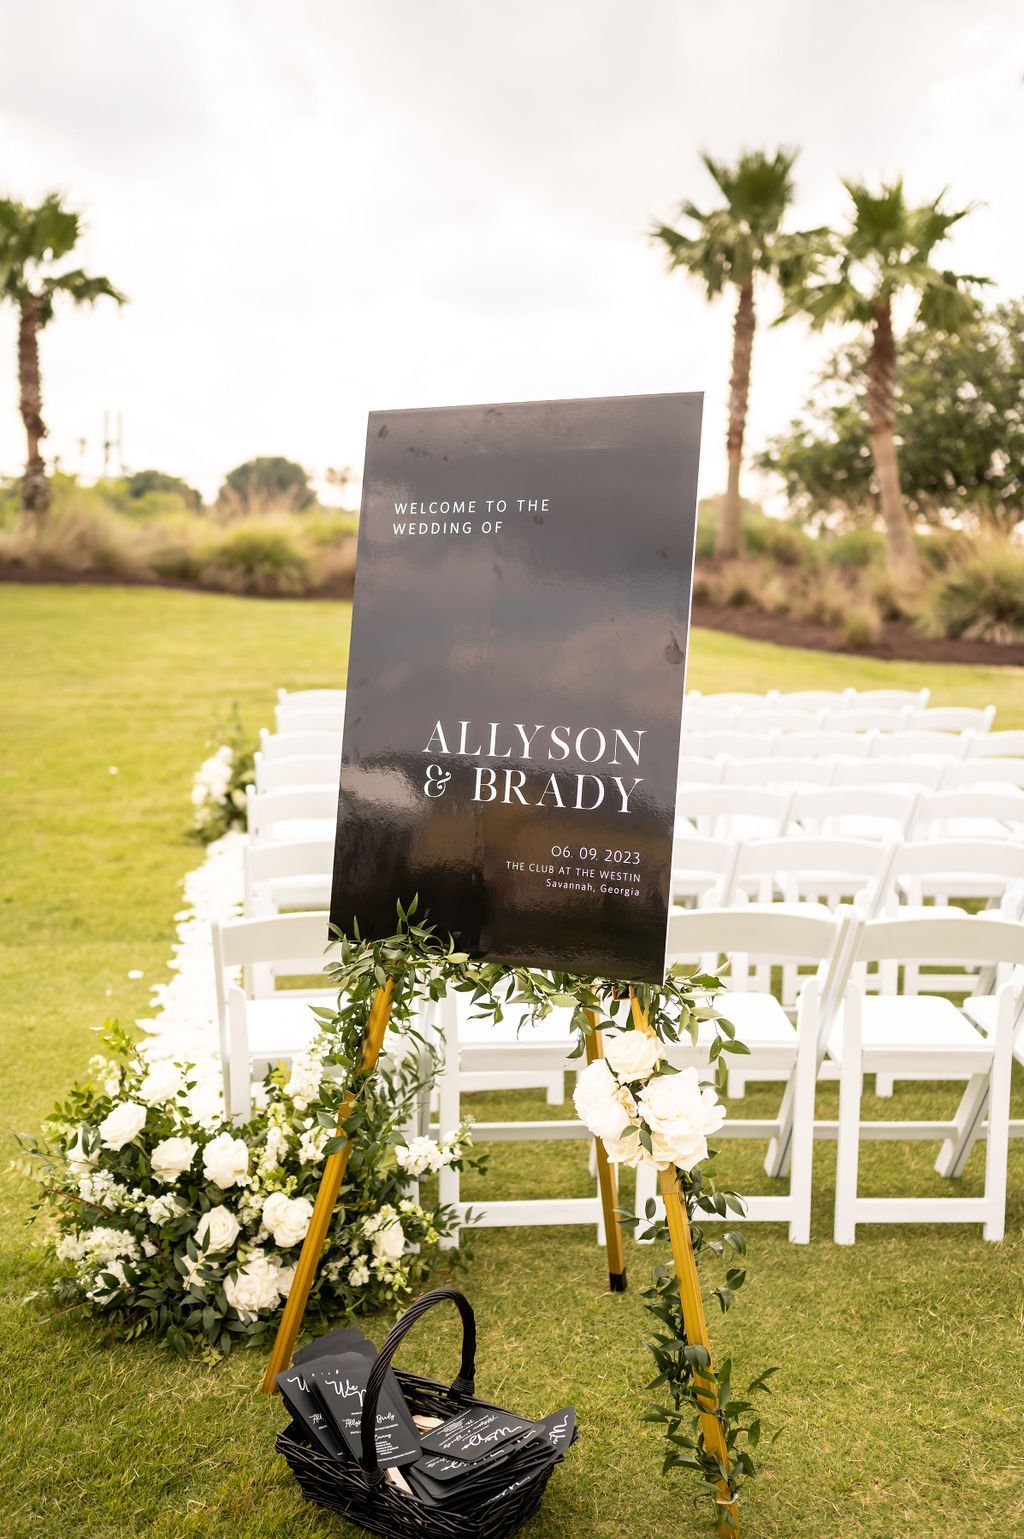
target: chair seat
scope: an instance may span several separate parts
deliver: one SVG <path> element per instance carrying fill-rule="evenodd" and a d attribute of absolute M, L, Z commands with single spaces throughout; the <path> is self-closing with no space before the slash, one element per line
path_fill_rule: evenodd
<path fill-rule="evenodd" d="M 267 883 L 267 891 L 275 907 L 279 910 L 316 911 L 329 909 L 332 879 L 330 875 L 315 876 L 277 877 Z"/>
<path fill-rule="evenodd" d="M 877 1059 L 884 1068 L 888 1059 L 910 1060 L 911 1067 L 942 1068 L 947 1062 L 959 1072 L 986 1072 L 991 1056 L 990 1050 L 961 1011 L 944 997 L 931 995 L 867 995 L 861 1001 L 861 1035 L 865 1070 L 873 1072 Z M 846 1004 L 838 1011 L 829 1042 L 829 1055 L 841 1063 Z"/>
<path fill-rule="evenodd" d="M 968 996 L 963 1003 L 963 1012 L 985 1035 L 991 1035 L 996 1025 L 998 1006 L 998 999 L 996 995 Z"/>
<path fill-rule="evenodd" d="M 729 1021 L 736 1029 L 737 1037 L 751 1048 L 779 1046 L 792 1050 L 796 1041 L 796 1028 L 777 999 L 773 995 L 754 991 L 724 991 L 714 996 L 713 1002 L 717 1013 Z M 700 1041 L 709 1043 L 717 1034 L 712 1023 L 705 1022 L 701 1024 Z M 736 1066 L 745 1066 L 746 1059 L 736 1058 Z"/>

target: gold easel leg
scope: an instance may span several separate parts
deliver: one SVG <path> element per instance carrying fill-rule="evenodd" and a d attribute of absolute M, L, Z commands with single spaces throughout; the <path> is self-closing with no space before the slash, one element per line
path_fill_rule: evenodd
<path fill-rule="evenodd" d="M 602 1140 L 594 1139 L 598 1178 L 605 1232 L 610 1292 L 617 1293 L 626 1291 L 627 1282 L 622 1231 L 617 1211 L 618 1205 L 617 1178 L 614 1167 L 610 1164 Z M 592 1028 L 586 1039 L 585 1047 L 588 1064 L 604 1057 L 596 1011 L 586 1011 Z"/>
<path fill-rule="evenodd" d="M 711 1352 L 696 1260 L 693 1248 L 687 1211 L 676 1172 L 670 1168 L 659 1171 L 659 1187 L 664 1200 L 687 1342 L 704 1346 L 710 1362 Z M 721 1423 L 715 1413 L 716 1393 L 713 1382 L 695 1370 L 694 1377 L 705 1449 L 721 1463 L 723 1469 L 728 1470 L 728 1453 Z M 738 1510 L 735 1502 L 730 1500 L 727 1481 L 723 1478 L 719 1483 L 719 1534 L 725 1539 L 737 1539 L 740 1530 Z M 632 1018 L 637 1029 L 653 1034 L 646 1015 L 635 995 L 631 995 Z"/>
<path fill-rule="evenodd" d="M 288 1366 L 291 1360 L 349 1159 L 351 1139 L 327 1159 L 310 1223 L 261 1387 L 263 1392 L 274 1393 L 274 1376 Z M 368 1019 L 360 1074 L 368 1073 L 376 1064 L 390 1016 L 394 983 L 390 978 L 384 986 L 375 991 Z M 339 1108 L 337 1132 L 342 1135 L 355 1102 L 354 1089 Z"/>

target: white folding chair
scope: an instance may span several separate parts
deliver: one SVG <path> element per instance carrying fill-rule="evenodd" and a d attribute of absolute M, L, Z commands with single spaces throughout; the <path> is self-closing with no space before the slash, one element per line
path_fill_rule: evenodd
<path fill-rule="evenodd" d="M 929 838 L 906 843 L 896 853 L 891 872 L 892 894 L 898 904 L 947 906 L 955 900 L 985 900 L 991 906 L 998 905 L 1010 887 L 1024 881 L 1024 846 L 1008 840 L 944 839 Z"/>
<path fill-rule="evenodd" d="M 683 728 L 684 736 L 691 731 L 711 732 L 731 730 L 737 723 L 738 714 L 737 710 L 718 709 L 703 706 L 700 702 L 691 703 L 688 697 L 683 710 Z"/>
<path fill-rule="evenodd" d="M 333 837 L 336 825 L 338 798 L 338 784 L 274 791 L 258 794 L 253 786 L 246 789 L 248 837 L 254 842 L 265 842 L 269 840 L 323 840 Z"/>
<path fill-rule="evenodd" d="M 670 963 L 723 953 L 732 960 L 726 989 L 714 998 L 715 1011 L 734 1025 L 738 1037 L 749 1049 L 742 1062 L 758 1078 L 783 1075 L 788 1083 L 778 1117 L 754 1120 L 729 1117 L 715 1139 L 742 1138 L 767 1140 L 774 1146 L 788 1129 L 790 1155 L 790 1188 L 787 1195 L 745 1197 L 747 1221 L 786 1221 L 791 1242 L 805 1243 L 809 1240 L 814 1127 L 814 1094 L 819 1036 L 823 1028 L 822 1011 L 835 994 L 847 920 L 835 916 L 786 913 L 779 909 L 740 908 L 675 911 L 669 919 L 668 956 Z M 795 1026 L 773 995 L 747 988 L 753 961 L 817 963 L 817 974 L 807 980 L 801 997 Z M 696 1047 L 687 1040 L 665 1047 L 672 1065 L 708 1069 L 708 1051 L 716 1033 L 707 1022 L 701 1026 Z M 642 1166 L 637 1170 L 636 1213 L 642 1218 L 655 1192 L 654 1171 Z"/>
<path fill-rule="evenodd" d="M 674 904 L 696 904 L 713 892 L 724 894 L 731 891 L 733 883 L 732 873 L 738 847 L 734 840 L 691 833 L 676 841 L 673 852 L 671 886 L 671 899 Z"/>
<path fill-rule="evenodd" d="M 944 790 L 958 790 L 973 786 L 988 786 L 998 790 L 1013 786 L 1024 788 L 1024 759 L 998 757 L 982 758 L 947 764 L 938 788 Z"/>
<path fill-rule="evenodd" d="M 752 710 L 766 709 L 770 704 L 769 697 L 757 692 L 740 692 L 720 692 L 709 694 L 701 694 L 699 698 L 701 711 L 708 709 L 738 713 L 747 713 Z M 684 720 L 686 715 L 684 708 Z"/>
<path fill-rule="evenodd" d="M 840 1094 L 834 1240 L 841 1244 L 853 1244 L 858 1223 L 925 1222 L 981 1222 L 985 1239 L 1000 1240 L 1004 1232 L 1010 1080 L 1013 1042 L 1013 996 L 1009 986 L 1003 994 L 995 1031 L 985 1039 L 948 998 L 935 995 L 868 995 L 853 981 L 829 1032 L 829 1054 L 840 1070 Z M 869 962 L 1016 963 L 1024 956 L 1024 929 L 1019 923 L 961 915 L 882 919 L 862 923 L 852 946 L 852 960 L 858 968 Z M 858 1194 L 858 1148 L 862 1138 L 943 1140 L 936 1168 L 945 1175 L 987 1100 L 988 1117 L 984 1197 L 864 1197 Z M 861 1101 L 864 1074 L 888 1074 L 910 1079 L 942 1069 L 948 1079 L 969 1078 L 953 1121 L 862 1122 Z"/>
<path fill-rule="evenodd" d="M 902 707 L 862 703 L 858 697 L 858 703 L 825 713 L 822 725 L 824 729 L 833 732 L 863 732 L 872 730 L 887 731 L 897 730 L 905 726 L 911 709 L 908 705 Z"/>
<path fill-rule="evenodd" d="M 950 706 L 944 707 L 931 707 L 915 710 L 907 720 L 907 729 L 914 730 L 961 732 L 968 729 L 980 733 L 987 733 L 995 718 L 996 709 L 993 704 L 983 708 Z"/>
<path fill-rule="evenodd" d="M 968 733 L 967 758 L 1002 757 L 1024 757 L 1024 731 L 1019 729 Z"/>
<path fill-rule="evenodd" d="M 910 833 L 915 840 L 927 837 L 989 839 L 1024 838 L 1024 791 L 1012 788 L 1000 791 L 982 786 L 959 791 L 938 791 L 921 795 Z"/>
<path fill-rule="evenodd" d="M 947 762 L 930 759 L 879 759 L 871 758 L 837 762 L 834 780 L 834 785 L 867 786 L 910 786 L 937 790 L 948 767 Z"/>
<path fill-rule="evenodd" d="M 966 734 L 937 731 L 899 730 L 874 734 L 871 752 L 874 759 L 901 759 L 931 758 L 953 761 L 965 758 L 968 744 Z"/>
<path fill-rule="evenodd" d="M 312 1006 L 330 1006 L 337 997 L 325 976 L 320 986 L 303 985 L 278 991 L 277 980 L 322 975 L 326 960 L 328 929 L 327 913 L 304 913 L 212 923 L 212 934 L 225 1105 L 230 1116 L 244 1119 L 251 1111 L 251 1078 L 275 1062 L 288 1062 L 309 1046 L 318 1029 Z"/>
<path fill-rule="evenodd" d="M 792 793 L 745 786 L 688 786 L 680 789 L 677 799 L 675 832 L 677 843 L 694 832 L 718 838 L 737 838 L 778 835 L 785 831 L 793 798 Z"/>
<path fill-rule="evenodd" d="M 297 911 L 326 911 L 330 904 L 334 851 L 332 840 L 297 842 L 284 841 L 254 844 L 247 839 L 243 849 L 244 891 L 244 912 L 247 917 Z"/>
<path fill-rule="evenodd" d="M 516 1089 L 539 1085 L 547 1088 L 549 1105 L 564 1098 L 563 1075 L 580 1069 L 582 1061 L 569 1057 L 577 1043 L 569 1009 L 556 1009 L 534 1026 L 523 1007 L 508 1006 L 501 1022 L 476 1018 L 470 996 L 452 992 L 440 1003 L 439 1022 L 444 1041 L 444 1063 L 438 1082 L 439 1122 L 430 1129 L 433 1134 L 458 1126 L 463 1116 L 461 1095 L 473 1090 Z M 472 1211 L 474 1222 L 484 1227 L 593 1223 L 599 1244 L 604 1242 L 603 1218 L 595 1181 L 595 1195 L 584 1198 L 536 1198 L 466 1203 L 461 1198 L 460 1173 L 447 1167 L 439 1172 L 439 1201 L 453 1208 L 461 1221 Z M 589 1132 L 580 1120 L 473 1121 L 473 1143 L 589 1139 Z M 458 1225 L 441 1245 L 448 1249 L 458 1244 Z"/>
<path fill-rule="evenodd" d="M 783 789 L 832 785 L 835 766 L 833 762 L 798 758 L 773 757 L 767 758 L 754 758 L 746 760 L 725 760 L 723 781 L 725 785 L 749 785 Z"/>
<path fill-rule="evenodd" d="M 868 914 L 876 912 L 887 890 L 896 844 L 848 837 L 790 835 L 782 838 L 751 840 L 738 845 L 730 886 L 723 893 L 723 906 L 728 906 L 737 890 L 758 904 L 777 903 L 791 907 L 806 904 L 823 905 L 833 909 L 861 894 Z"/>
<path fill-rule="evenodd" d="M 308 757 L 341 756 L 341 738 L 339 733 L 310 733 L 272 732 L 263 727 L 260 733 L 260 751 L 266 760 L 288 757 Z"/>
<path fill-rule="evenodd" d="M 837 784 L 823 790 L 802 790 L 794 796 L 791 817 L 795 830 L 809 835 L 846 837 L 887 841 L 902 838 L 912 821 L 919 793 L 913 788 L 846 785 Z M 837 765 L 837 783 L 843 765 Z"/>
<path fill-rule="evenodd" d="M 340 779 L 340 744 L 336 753 L 332 755 L 281 757 L 267 760 L 257 751 L 254 762 L 255 789 L 258 794 L 270 791 L 297 788 L 306 786 L 337 785 Z"/>

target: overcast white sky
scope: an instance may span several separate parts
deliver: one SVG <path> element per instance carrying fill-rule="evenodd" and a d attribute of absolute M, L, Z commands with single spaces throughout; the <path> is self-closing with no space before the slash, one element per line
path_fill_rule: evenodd
<path fill-rule="evenodd" d="M 130 307 L 63 314 L 42 339 L 49 445 L 68 468 L 99 471 L 104 407 L 123 414 L 125 465 L 179 472 L 212 493 L 226 469 L 256 453 L 285 453 L 313 469 L 361 463 L 367 410 L 387 407 L 686 389 L 706 391 L 703 492 L 721 488 L 731 314 L 678 274 L 670 276 L 644 235 L 651 218 L 672 216 L 681 198 L 712 199 L 698 150 L 729 159 L 745 147 L 801 146 L 794 224 L 837 221 L 845 203 L 838 176 L 904 176 L 915 200 L 948 188 L 951 201 L 980 203 L 948 249 L 949 264 L 991 275 L 1004 294 L 1024 291 L 1024 199 L 1021 194 L 1024 49 L 1023 0 L 861 0 L 855 7 L 810 0 L 301 0 L 0 0 L 0 188 L 26 201 L 58 188 L 87 213 L 83 261 L 129 293 Z M 758 335 L 748 447 L 756 450 L 802 401 L 823 346 L 798 324 Z M 24 456 L 15 382 L 15 329 L 11 315 L 0 318 L 0 471 L 16 474 Z"/>

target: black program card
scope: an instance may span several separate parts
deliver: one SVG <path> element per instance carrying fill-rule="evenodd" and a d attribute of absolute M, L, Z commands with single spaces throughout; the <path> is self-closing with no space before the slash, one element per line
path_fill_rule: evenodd
<path fill-rule="evenodd" d="M 371 1359 L 359 1353 L 349 1352 L 325 1357 L 303 1367 L 321 1406 L 357 1460 L 362 1458 L 360 1425 L 366 1386 L 372 1364 Z M 382 1386 L 378 1402 L 375 1431 L 377 1459 L 381 1468 L 394 1467 L 420 1459 L 422 1452 L 420 1437 L 394 1376 L 389 1372 Z"/>
<path fill-rule="evenodd" d="M 376 1357 L 376 1348 L 357 1327 L 337 1327 L 293 1353 L 292 1364 L 297 1365 L 342 1352 L 356 1352 L 363 1356 Z"/>
<path fill-rule="evenodd" d="M 297 1421 L 308 1430 L 320 1448 L 330 1456 L 335 1458 L 343 1456 L 346 1452 L 338 1433 L 325 1416 L 308 1374 L 302 1365 L 293 1366 L 275 1376 L 275 1383 L 287 1407 Z"/>
<path fill-rule="evenodd" d="M 534 1423 L 503 1410 L 484 1407 L 469 1407 L 454 1418 L 425 1436 L 422 1440 L 423 1451 L 441 1454 L 448 1458 L 473 1462 L 488 1455 L 503 1443 L 534 1429 Z"/>
<path fill-rule="evenodd" d="M 562 1410 L 548 1415 L 538 1421 L 536 1425 L 538 1430 L 558 1452 L 564 1453 L 571 1445 L 574 1439 L 575 1423 L 575 1412 L 571 1406 Z"/>

